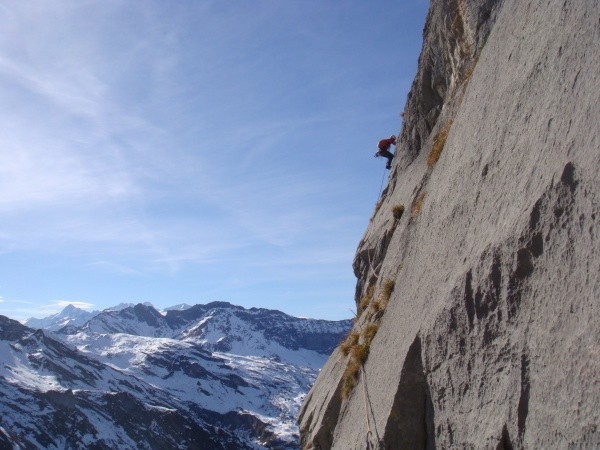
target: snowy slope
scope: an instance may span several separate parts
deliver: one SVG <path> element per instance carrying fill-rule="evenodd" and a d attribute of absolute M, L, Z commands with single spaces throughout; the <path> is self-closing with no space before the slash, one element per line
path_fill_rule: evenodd
<path fill-rule="evenodd" d="M 220 430 L 206 423 L 199 414 L 191 414 L 187 407 L 181 407 L 179 399 L 130 374 L 119 371 L 81 353 L 41 330 L 35 331 L 0 315 L 0 432 L 7 441 L 25 448 L 56 449 L 93 447 L 102 449 L 123 448 L 212 448 L 218 449 L 256 448 L 225 430 Z"/>
<path fill-rule="evenodd" d="M 193 306 L 186 303 L 181 303 L 179 304 L 178 304 L 165 308 L 162 312 L 166 314 L 166 311 L 173 310 L 183 310 L 191 308 Z"/>
<path fill-rule="evenodd" d="M 246 309 L 221 302 L 182 309 L 169 310 L 162 314 L 150 306 L 139 304 L 119 311 L 105 310 L 77 329 L 68 326 L 61 335 L 32 330 L 6 318 L 0 321 L 0 408 L 0 444 L 3 433 L 28 448 L 71 448 L 77 442 L 109 448 L 140 448 L 140 439 L 151 448 L 178 448 L 167 443 L 181 434 L 189 435 L 187 448 L 297 448 L 296 418 L 301 402 L 331 350 L 349 329 L 350 321 L 332 322 L 293 318 L 280 312 L 261 309 Z M 138 423 L 122 411 L 140 413 L 142 422 L 155 428 L 156 432 L 147 437 Z M 36 414 L 20 404 L 28 404 L 48 413 Z M 68 428 L 59 418 L 68 413 L 70 424 Z M 79 423 L 84 431 L 74 434 L 68 429 L 77 428 Z"/>
<path fill-rule="evenodd" d="M 77 327 L 82 325 L 99 313 L 99 311 L 87 311 L 76 307 L 72 305 L 68 305 L 60 312 L 42 319 L 30 318 L 25 321 L 25 325 L 32 328 L 41 329 L 45 329 L 51 331 L 57 331 L 66 326 L 72 326 Z"/>

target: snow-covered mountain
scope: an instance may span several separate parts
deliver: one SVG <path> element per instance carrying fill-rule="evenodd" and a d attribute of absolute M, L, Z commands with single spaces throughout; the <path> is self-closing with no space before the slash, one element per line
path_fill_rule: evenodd
<path fill-rule="evenodd" d="M 349 329 L 350 321 L 334 322 L 290 317 L 278 311 L 252 308 L 248 309 L 222 302 L 160 312 L 150 306 L 140 304 L 117 311 L 110 309 L 97 314 L 80 327 L 67 326 L 58 333 L 31 329 L 0 315 L 0 447 L 3 438 L 27 448 L 77 448 L 82 445 L 100 448 L 180 448 L 223 449 L 298 448 L 296 418 L 301 402 L 331 350 Z"/>
<path fill-rule="evenodd" d="M 30 318 L 25 321 L 25 325 L 32 328 L 38 328 L 53 331 L 57 331 L 66 326 L 78 327 L 84 324 L 94 316 L 100 313 L 100 311 L 87 311 L 76 307 L 72 305 L 68 305 L 60 312 L 41 319 Z"/>
<path fill-rule="evenodd" d="M 60 312 L 44 318 L 29 318 L 24 322 L 26 326 L 38 329 L 44 329 L 52 331 L 58 331 L 65 327 L 78 327 L 83 325 L 89 320 L 103 311 L 101 311 L 88 311 L 69 304 Z M 103 310 L 105 311 L 120 311 L 124 309 L 134 307 L 137 303 L 121 303 Z M 165 308 L 162 312 L 163 314 L 170 310 L 185 310 L 192 306 L 185 303 L 182 303 Z M 144 302 L 143 305 L 148 306 L 154 306 L 148 302 Z"/>
<path fill-rule="evenodd" d="M 170 307 L 165 308 L 163 311 L 165 312 L 169 310 L 183 310 L 191 308 L 193 306 L 186 303 L 182 303 L 180 304 L 174 305 Z"/>

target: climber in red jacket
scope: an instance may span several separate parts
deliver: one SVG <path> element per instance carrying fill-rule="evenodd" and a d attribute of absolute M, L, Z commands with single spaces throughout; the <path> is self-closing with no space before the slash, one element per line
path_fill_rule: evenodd
<path fill-rule="evenodd" d="M 378 150 L 375 155 L 376 157 L 383 156 L 388 159 L 386 166 L 387 170 L 391 168 L 391 163 L 394 156 L 389 150 L 392 145 L 396 146 L 396 138 L 394 134 L 389 138 L 380 140 L 378 144 Z"/>

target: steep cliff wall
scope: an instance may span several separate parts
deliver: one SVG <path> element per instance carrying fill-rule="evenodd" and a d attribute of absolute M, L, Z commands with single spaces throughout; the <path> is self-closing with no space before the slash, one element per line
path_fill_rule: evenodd
<path fill-rule="evenodd" d="M 424 45 L 417 74 L 404 111 L 404 123 L 390 179 L 361 242 L 355 258 L 357 317 L 353 333 L 332 355 L 306 399 L 299 419 L 303 449 L 404 448 L 599 448 L 600 442 L 600 248 L 598 221 L 600 217 L 600 7 L 597 0 L 566 1 L 562 0 L 433 0 L 424 31 Z"/>

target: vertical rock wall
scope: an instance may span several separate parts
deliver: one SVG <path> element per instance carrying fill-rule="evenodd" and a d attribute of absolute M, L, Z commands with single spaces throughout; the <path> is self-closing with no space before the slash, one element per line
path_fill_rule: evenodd
<path fill-rule="evenodd" d="M 354 263 L 358 315 L 353 338 L 333 353 L 307 397 L 299 420 L 303 449 L 404 448 L 600 448 L 600 226 L 600 131 L 600 5 L 597 0 L 538 0 L 470 1 L 432 0 L 417 74 L 404 110 L 404 124 L 389 182 L 360 243 Z M 398 219 L 399 204 L 404 206 L 404 214 Z"/>

